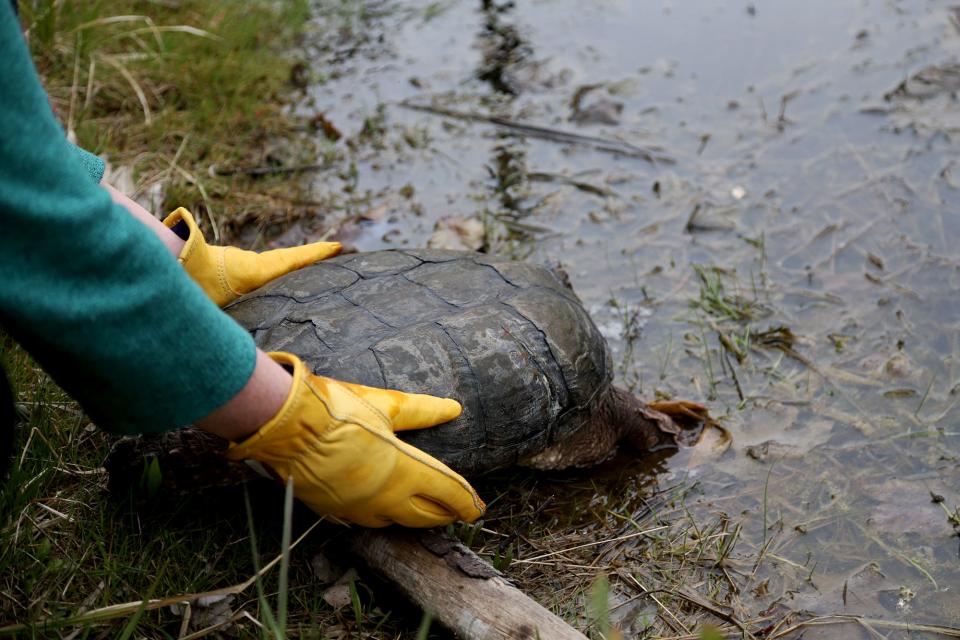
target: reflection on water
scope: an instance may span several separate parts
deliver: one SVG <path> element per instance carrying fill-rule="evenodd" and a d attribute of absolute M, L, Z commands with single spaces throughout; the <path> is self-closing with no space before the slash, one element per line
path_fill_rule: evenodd
<path fill-rule="evenodd" d="M 723 458 L 691 466 L 678 456 L 657 466 L 660 486 L 697 481 L 685 504 L 702 518 L 725 516 L 741 524 L 736 560 L 765 555 L 748 580 L 747 618 L 775 604 L 820 613 L 854 613 L 890 620 L 960 625 L 960 548 L 948 515 L 960 507 L 960 250 L 960 168 L 957 153 L 960 30 L 951 3 L 922 0 L 838 2 L 561 0 L 484 2 L 321 3 L 319 23 L 341 35 L 312 52 L 324 81 L 312 90 L 309 109 L 323 112 L 349 139 L 379 117 L 381 141 L 349 150 L 351 170 L 319 174 L 316 189 L 346 216 L 384 206 L 392 213 L 353 240 L 360 250 L 425 244 L 440 217 L 455 215 L 482 220 L 490 250 L 563 261 L 579 294 L 609 338 L 624 381 L 646 398 L 658 393 L 705 401 L 734 433 L 735 445 Z M 565 508 L 587 522 L 627 495 L 649 495 L 649 477 L 630 472 L 613 483 L 587 478 L 543 480 L 537 491 L 576 497 Z M 658 151 L 652 162 L 568 134 Z M 510 123 L 548 128 L 559 135 L 528 135 Z M 790 328 L 792 343 L 764 338 L 776 327 Z M 447 111 L 405 109 L 404 101 Z M 556 501 L 541 512 L 559 519 Z M 870 632 L 846 628 L 837 638 Z"/>

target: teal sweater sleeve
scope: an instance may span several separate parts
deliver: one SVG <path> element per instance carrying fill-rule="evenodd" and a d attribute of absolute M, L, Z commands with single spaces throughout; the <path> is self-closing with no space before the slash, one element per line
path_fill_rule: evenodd
<path fill-rule="evenodd" d="M 102 180 L 105 170 L 105 164 L 103 160 L 97 156 L 77 146 L 70 145 L 75 157 L 77 161 L 84 170 L 93 180 L 97 185 Z"/>
<path fill-rule="evenodd" d="M 78 400 L 97 425 L 123 433 L 160 431 L 185 426 L 225 403 L 244 386 L 253 372 L 256 350 L 249 334 L 218 309 L 188 277 L 156 236 L 124 209 L 114 204 L 108 193 L 93 181 L 53 117 L 9 3 L 0 1 L 0 183 L 0 325 L 21 342 L 65 390 Z"/>

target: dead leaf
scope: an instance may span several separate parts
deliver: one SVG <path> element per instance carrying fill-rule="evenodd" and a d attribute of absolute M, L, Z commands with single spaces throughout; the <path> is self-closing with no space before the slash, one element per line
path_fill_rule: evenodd
<path fill-rule="evenodd" d="M 467 218 L 460 216 L 446 216 L 438 220 L 433 233 L 427 243 L 428 248 L 459 250 L 467 250 L 476 251 L 484 247 L 486 231 L 482 222 L 475 217 Z"/>
<path fill-rule="evenodd" d="M 317 112 L 310 121 L 311 126 L 317 130 L 322 130 L 327 139 L 334 142 L 343 137 L 342 133 L 326 116 L 323 112 Z"/>
<path fill-rule="evenodd" d="M 105 166 L 103 182 L 109 184 L 141 206 L 155 216 L 162 219 L 169 212 L 162 209 L 165 196 L 165 181 L 158 180 L 146 185 L 139 192 L 134 176 L 134 167 L 127 165 L 122 165 L 115 167 L 105 160 Z"/>
<path fill-rule="evenodd" d="M 234 615 L 232 604 L 235 600 L 235 596 L 231 595 L 225 596 L 211 596 L 217 599 L 206 606 L 199 604 L 205 598 L 200 598 L 193 609 L 189 627 L 195 630 L 201 629 L 222 624 L 230 620 Z"/>
<path fill-rule="evenodd" d="M 374 207 L 363 213 L 359 217 L 360 220 L 370 222 L 378 222 L 384 219 L 389 211 L 388 205 L 382 204 L 381 205 Z"/>
<path fill-rule="evenodd" d="M 231 607 L 235 599 L 235 595 L 208 595 L 189 601 L 172 605 L 169 608 L 174 615 L 184 616 L 181 632 L 191 632 L 210 627 L 225 624 L 233 618 L 235 613 Z"/>
<path fill-rule="evenodd" d="M 202 596 L 195 601 L 196 606 L 200 608 L 210 608 L 224 601 L 229 601 L 228 604 L 233 601 L 234 597 L 231 595 L 210 595 L 206 596 Z"/>

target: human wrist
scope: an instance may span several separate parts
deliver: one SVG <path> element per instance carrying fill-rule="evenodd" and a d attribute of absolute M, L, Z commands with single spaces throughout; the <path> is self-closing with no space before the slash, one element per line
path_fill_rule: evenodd
<path fill-rule="evenodd" d="M 185 240 L 180 237 L 168 228 L 152 214 L 136 202 L 106 182 L 100 182 L 101 186 L 109 193 L 114 203 L 124 208 L 135 218 L 150 229 L 161 241 L 171 254 L 175 257 L 179 257 L 185 244 Z"/>
<path fill-rule="evenodd" d="M 258 349 L 254 371 L 247 383 L 232 399 L 196 423 L 198 427 L 233 442 L 239 442 L 253 434 L 262 426 L 271 420 L 282 408 L 293 388 L 293 377 L 285 368 L 273 360 L 265 353 Z"/>

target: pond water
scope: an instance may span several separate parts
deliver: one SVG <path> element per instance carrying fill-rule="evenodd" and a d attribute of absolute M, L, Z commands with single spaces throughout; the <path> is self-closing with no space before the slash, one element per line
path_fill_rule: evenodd
<path fill-rule="evenodd" d="M 711 456 L 678 455 L 612 483 L 591 480 L 592 503 L 621 504 L 623 495 L 650 496 L 650 487 L 687 486 L 686 507 L 699 522 L 723 517 L 740 525 L 728 560 L 730 594 L 713 596 L 738 620 L 755 620 L 773 609 L 863 616 L 886 621 L 960 626 L 960 295 L 960 174 L 954 138 L 960 130 L 960 8 L 932 0 L 679 1 L 573 0 L 443 2 L 322 2 L 317 4 L 318 39 L 309 48 L 314 79 L 303 107 L 344 136 L 331 146 L 331 168 L 316 175 L 316 193 L 330 205 L 324 224 L 360 250 L 460 242 L 527 259 L 560 261 L 611 346 L 620 381 L 646 399 L 661 395 L 703 401 L 734 437 L 729 451 Z M 630 637 L 640 637 L 660 608 L 632 596 L 621 564 L 610 587 L 618 621 Z M 790 637 L 926 637 L 923 632 L 867 624 L 808 627 Z M 571 480 L 542 478 L 537 492 L 555 493 Z M 590 516 L 582 516 L 578 530 L 590 536 Z"/>

